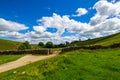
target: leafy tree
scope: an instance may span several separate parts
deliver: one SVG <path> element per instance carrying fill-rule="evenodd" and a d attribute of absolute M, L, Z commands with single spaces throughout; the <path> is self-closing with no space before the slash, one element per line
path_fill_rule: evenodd
<path fill-rule="evenodd" d="M 28 41 L 25 41 L 25 42 L 21 44 L 18 48 L 18 50 L 20 50 L 31 49 L 31 46 Z"/>
<path fill-rule="evenodd" d="M 65 44 L 66 44 L 66 47 L 70 45 L 68 44 L 70 44 L 67 40 Z"/>
<path fill-rule="evenodd" d="M 43 42 L 39 42 L 38 45 L 39 46 L 44 46 L 44 43 Z"/>
<path fill-rule="evenodd" d="M 59 48 L 59 46 L 60 45 L 56 44 L 52 47 L 57 48 Z"/>
<path fill-rule="evenodd" d="M 66 43 L 66 45 L 69 45 L 70 44 L 67 40 Z"/>
<path fill-rule="evenodd" d="M 47 48 L 52 48 L 54 46 L 52 42 L 47 42 L 45 46 Z"/>
<path fill-rule="evenodd" d="M 62 43 L 57 46 L 61 47 L 66 47 L 66 45 Z"/>

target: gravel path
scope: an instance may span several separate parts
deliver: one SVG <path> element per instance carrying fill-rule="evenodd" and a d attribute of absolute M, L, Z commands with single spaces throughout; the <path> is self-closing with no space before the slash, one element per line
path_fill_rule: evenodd
<path fill-rule="evenodd" d="M 46 59 L 53 57 L 58 55 L 60 53 L 54 53 L 56 54 L 52 54 L 47 56 L 37 56 L 31 55 L 27 55 L 15 61 L 10 62 L 0 65 L 0 73 L 10 70 L 23 66 L 34 62 Z"/>

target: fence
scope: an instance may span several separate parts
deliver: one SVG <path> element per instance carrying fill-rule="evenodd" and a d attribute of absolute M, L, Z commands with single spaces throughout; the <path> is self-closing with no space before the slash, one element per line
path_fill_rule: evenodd
<path fill-rule="evenodd" d="M 87 46 L 78 46 L 70 47 L 66 47 L 62 49 L 61 53 L 75 50 L 82 49 L 90 49 L 91 50 L 102 49 L 115 48 L 120 48 L 120 43 L 114 43 L 114 44 L 106 46 L 99 45 Z"/>
<path fill-rule="evenodd" d="M 13 55 L 22 54 L 40 54 L 45 55 L 43 54 L 47 55 L 55 53 L 50 49 L 39 49 L 37 50 L 12 50 L 0 51 L 0 55 L 4 55 L 15 54 Z M 80 46 L 68 47 L 62 48 L 61 52 L 60 53 L 71 51 L 81 49 L 88 49 L 92 50 L 101 49 L 116 48 L 120 48 L 120 43 L 114 43 L 114 44 L 106 46 L 99 45 L 87 46 Z"/>
<path fill-rule="evenodd" d="M 47 55 L 52 54 L 52 51 L 49 49 L 40 49 L 38 50 L 12 50 L 0 51 L 0 55 L 7 55 L 12 54 L 16 55 L 21 54 L 40 54 Z"/>

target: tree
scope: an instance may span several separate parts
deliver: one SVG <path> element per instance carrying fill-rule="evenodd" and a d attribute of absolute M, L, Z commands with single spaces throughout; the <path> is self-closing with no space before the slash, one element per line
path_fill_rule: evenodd
<path fill-rule="evenodd" d="M 67 47 L 69 44 L 70 44 L 67 40 L 65 44 L 66 44 Z"/>
<path fill-rule="evenodd" d="M 53 43 L 49 41 L 49 42 L 46 43 L 45 47 L 48 48 L 52 48 L 53 47 Z"/>
<path fill-rule="evenodd" d="M 44 46 L 44 43 L 43 42 L 39 42 L 38 45 L 39 46 Z"/>
<path fill-rule="evenodd" d="M 18 50 L 20 50 L 31 49 L 31 46 L 28 41 L 25 41 L 25 42 L 21 44 L 18 48 Z"/>
<path fill-rule="evenodd" d="M 62 43 L 57 46 L 59 47 L 66 47 L 66 45 Z"/>

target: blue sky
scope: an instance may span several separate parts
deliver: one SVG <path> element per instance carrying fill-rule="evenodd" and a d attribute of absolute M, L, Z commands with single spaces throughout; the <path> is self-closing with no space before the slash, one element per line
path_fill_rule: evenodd
<path fill-rule="evenodd" d="M 53 1 L 49 0 L 1 0 L 0 3 L 0 17 L 5 19 L 8 20 L 14 21 L 25 24 L 28 26 L 30 26 L 37 25 L 37 24 L 36 20 L 42 18 L 44 16 L 52 16 L 53 13 L 56 13 L 62 16 L 63 15 L 73 15 L 71 14 L 75 13 L 76 9 L 80 7 L 83 8 L 90 9 L 88 8 L 93 7 L 97 0 L 70 0 L 72 1 L 66 0 L 51 0 Z M 81 17 L 73 18 L 76 20 L 84 22 L 88 22 L 91 16 L 92 17 L 94 15 L 95 11 L 94 9 L 93 11 L 90 12 L 92 13 L 89 13 L 83 17 Z"/>
<path fill-rule="evenodd" d="M 119 32 L 120 27 L 119 24 L 116 26 L 113 24 L 119 22 L 120 18 L 120 11 L 119 13 L 120 7 L 120 1 L 118 0 L 69 0 L 20 0 L 0 0 L 0 30 L 0 38 L 9 39 L 17 41 L 23 41 L 27 40 L 31 42 L 32 43 L 37 43 L 41 41 L 44 42 L 51 41 L 55 43 L 65 43 L 63 42 L 68 41 L 70 42 L 76 40 L 80 40 L 78 39 L 84 40 L 88 38 L 93 38 L 100 37 L 106 35 L 108 35 Z M 107 26 L 105 30 L 103 31 L 104 28 L 102 27 L 103 25 Z M 113 23 L 111 28 L 108 24 Z M 111 17 L 111 15 L 115 16 L 116 17 Z M 113 22 L 115 18 L 116 22 Z M 107 18 L 110 17 L 109 19 Z"/>

